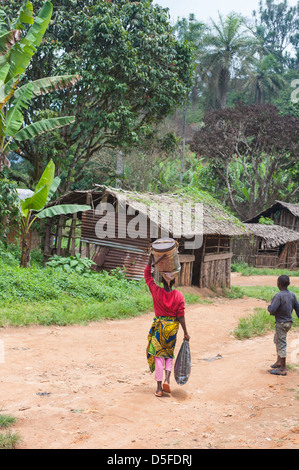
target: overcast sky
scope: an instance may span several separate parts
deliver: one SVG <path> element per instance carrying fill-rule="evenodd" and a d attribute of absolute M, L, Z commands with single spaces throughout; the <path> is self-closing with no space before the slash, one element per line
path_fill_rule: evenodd
<path fill-rule="evenodd" d="M 218 11 L 222 14 L 226 15 L 228 12 L 234 11 L 250 17 L 253 10 L 258 10 L 259 0 L 154 0 L 154 2 L 166 8 L 169 8 L 169 13 L 171 18 L 171 22 L 175 22 L 178 17 L 188 17 L 190 13 L 194 13 L 197 20 L 207 21 L 211 18 L 217 21 L 218 15 Z M 297 0 L 288 0 L 289 7 L 297 4 Z M 276 2 L 280 4 L 280 1 Z"/>

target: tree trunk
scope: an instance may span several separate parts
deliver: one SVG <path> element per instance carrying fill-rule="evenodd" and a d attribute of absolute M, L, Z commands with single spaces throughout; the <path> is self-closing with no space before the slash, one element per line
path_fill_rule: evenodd
<path fill-rule="evenodd" d="M 185 152 L 186 134 L 186 121 L 187 105 L 185 105 L 183 111 L 183 130 L 182 135 L 183 133 L 182 144 L 181 163 L 180 182 L 181 184 L 182 182 L 184 173 L 185 163 Z"/>
<path fill-rule="evenodd" d="M 222 69 L 220 73 L 219 82 L 219 94 L 220 108 L 222 109 L 226 108 L 229 79 L 229 70 L 227 69 Z"/>
<path fill-rule="evenodd" d="M 124 156 L 122 151 L 120 149 L 117 153 L 116 176 L 117 174 L 116 183 L 116 187 L 121 189 L 122 183 L 121 177 L 122 179 L 124 172 Z"/>
<path fill-rule="evenodd" d="M 21 256 L 20 267 L 21 267 L 25 268 L 30 267 L 30 261 L 31 241 L 31 233 L 29 232 L 24 235 L 22 235 L 22 251 Z"/>

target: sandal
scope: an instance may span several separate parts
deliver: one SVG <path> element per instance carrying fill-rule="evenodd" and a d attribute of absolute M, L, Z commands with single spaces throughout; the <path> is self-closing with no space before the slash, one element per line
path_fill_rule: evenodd
<path fill-rule="evenodd" d="M 287 374 L 287 372 L 286 371 L 282 371 L 278 369 L 273 369 L 269 371 L 272 375 L 277 375 L 286 376 Z"/>
<path fill-rule="evenodd" d="M 171 393 L 171 391 L 170 387 L 168 383 L 164 382 L 163 385 L 163 391 L 165 391 L 167 393 Z"/>
<path fill-rule="evenodd" d="M 162 397 L 163 396 L 163 392 L 162 391 L 160 392 L 155 392 L 155 396 L 158 397 Z"/>

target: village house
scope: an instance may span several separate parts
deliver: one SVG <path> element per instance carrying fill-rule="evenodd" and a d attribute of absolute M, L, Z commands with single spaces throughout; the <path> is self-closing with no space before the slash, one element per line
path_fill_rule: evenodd
<path fill-rule="evenodd" d="M 246 220 L 246 223 L 253 224 L 258 223 L 261 217 L 268 218 L 272 220 L 274 224 L 294 231 L 299 232 L 299 204 L 289 203 L 281 201 L 276 200 L 274 204 L 260 213 L 250 219 Z M 297 243 L 297 260 L 296 264 L 299 268 L 299 240 Z"/>
<path fill-rule="evenodd" d="M 82 213 L 47 220 L 44 253 L 45 262 L 55 253 L 64 257 L 77 252 L 94 260 L 98 270 L 102 269 L 110 271 L 118 267 L 123 269 L 128 279 L 142 279 L 151 243 L 156 239 L 165 236 L 170 236 L 178 241 L 181 270 L 176 282 L 179 285 L 206 287 L 221 287 L 230 288 L 231 280 L 232 237 L 244 235 L 244 228 L 241 222 L 225 210 L 220 204 L 211 198 L 199 202 L 196 197 L 188 193 L 168 194 L 141 193 L 97 185 L 93 190 L 70 192 L 50 204 L 70 204 L 74 203 L 91 205 L 92 209 Z M 190 218 L 183 210 L 192 206 Z M 182 230 L 181 234 L 176 233 L 180 223 Z M 199 208 L 199 214 L 194 210 L 197 204 Z M 108 233 L 103 236 L 105 225 Z M 107 207 L 107 212 L 102 209 Z"/>
<path fill-rule="evenodd" d="M 233 241 L 233 262 L 240 263 L 246 263 L 251 266 L 261 268 L 277 268 L 294 270 L 297 266 L 297 250 L 299 238 L 299 233 L 282 226 L 274 225 L 266 225 L 258 223 L 244 223 L 248 233 L 240 237 L 235 237 Z"/>

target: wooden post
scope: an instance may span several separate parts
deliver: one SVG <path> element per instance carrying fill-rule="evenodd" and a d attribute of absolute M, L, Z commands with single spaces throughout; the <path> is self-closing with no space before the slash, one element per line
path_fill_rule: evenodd
<path fill-rule="evenodd" d="M 76 233 L 76 228 L 77 218 L 77 214 L 76 212 L 73 216 L 71 227 L 71 256 L 73 256 L 75 255 L 75 251 Z"/>
<path fill-rule="evenodd" d="M 86 243 L 86 257 L 90 259 L 90 244 L 88 243 Z M 86 198 L 86 203 L 87 205 L 91 205 L 91 194 L 89 193 L 87 193 Z"/>
<path fill-rule="evenodd" d="M 57 240 L 57 255 L 60 256 L 61 254 L 61 248 L 62 236 L 62 232 L 64 216 L 60 214 L 58 223 Z"/>
<path fill-rule="evenodd" d="M 199 287 L 202 288 L 203 286 L 203 274 L 205 250 L 206 244 L 206 240 L 207 236 L 203 236 L 202 254 L 201 255 L 200 266 L 199 283 Z"/>
<path fill-rule="evenodd" d="M 44 252 L 43 265 L 45 268 L 46 263 L 51 255 L 51 249 L 50 245 L 51 239 L 51 219 L 47 218 L 46 225 L 45 237 L 44 246 Z"/>

